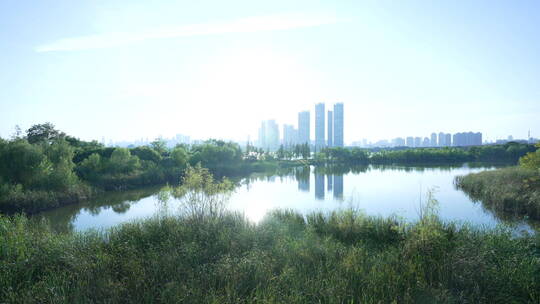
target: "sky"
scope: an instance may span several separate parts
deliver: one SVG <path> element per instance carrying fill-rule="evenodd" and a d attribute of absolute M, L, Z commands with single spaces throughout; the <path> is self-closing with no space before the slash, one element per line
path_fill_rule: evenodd
<path fill-rule="evenodd" d="M 84 1 L 60 0 L 2 0 L 0 4 L 0 137 L 9 138 L 18 124 L 23 131 L 36 123 L 52 122 L 58 129 L 82 139 L 131 140 L 183 134 L 199 139 L 216 138 L 235 140 L 255 139 L 261 120 L 274 119 L 280 124 L 297 124 L 297 112 L 311 110 L 313 120 L 315 103 L 325 102 L 327 109 L 337 102 L 343 102 L 345 110 L 345 143 L 365 138 L 371 141 L 409 136 L 427 136 L 433 132 L 480 131 L 488 141 L 505 137 L 526 138 L 529 128 L 533 137 L 540 136 L 540 1 L 461 0 L 457 1 L 324 1 L 311 0 L 237 1 L 178 1 L 106 0 Z"/>

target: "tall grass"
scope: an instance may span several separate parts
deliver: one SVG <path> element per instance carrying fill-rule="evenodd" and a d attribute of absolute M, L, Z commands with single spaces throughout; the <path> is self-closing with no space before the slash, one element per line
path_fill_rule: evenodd
<path fill-rule="evenodd" d="M 295 212 L 278 210 L 268 214 L 261 223 L 254 225 L 239 214 L 224 212 L 221 216 L 205 215 L 162 216 L 118 226 L 107 231 L 66 234 L 54 234 L 45 223 L 33 224 L 24 216 L 0 217 L 0 298 L 2 302 L 52 303 L 57 302 L 88 303 L 104 302 L 117 303 L 254 303 L 503 303 L 538 303 L 540 299 L 540 238 L 536 236 L 513 237 L 509 231 L 502 229 L 488 230 L 442 222 L 436 217 L 413 224 L 406 224 L 396 219 L 370 217 L 354 211 L 335 212 L 327 214 L 313 213 L 305 217 Z"/>
<path fill-rule="evenodd" d="M 489 171 L 485 171 L 456 177 L 455 184 L 466 193 L 475 201 L 481 201 L 487 208 L 492 210 L 504 217 L 507 214 L 522 216 L 526 216 L 535 219 L 540 219 L 540 175 L 537 170 L 528 169 L 517 167 L 510 167 Z"/>

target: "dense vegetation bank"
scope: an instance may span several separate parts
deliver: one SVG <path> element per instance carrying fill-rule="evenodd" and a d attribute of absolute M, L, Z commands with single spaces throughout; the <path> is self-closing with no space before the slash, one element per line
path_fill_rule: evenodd
<path fill-rule="evenodd" d="M 456 185 L 470 196 L 474 200 L 483 202 L 484 206 L 503 216 L 508 215 L 512 215 L 520 217 L 526 216 L 533 219 L 540 220 L 540 149 L 535 152 L 528 153 L 527 155 L 520 159 L 520 166 L 513 167 L 475 173 L 464 176 L 458 176 L 455 181 Z"/>
<path fill-rule="evenodd" d="M 181 179 L 186 168 L 199 164 L 210 169 L 212 173 L 218 176 L 232 176 L 274 169 L 281 166 L 291 166 L 298 162 L 289 160 L 277 161 L 246 158 L 238 144 L 214 140 L 191 146 L 179 145 L 173 148 L 167 148 L 164 142 L 157 140 L 148 146 L 130 148 L 106 147 L 96 142 L 85 142 L 56 130 L 53 125 L 48 123 L 34 126 L 27 131 L 25 135 L 17 134 L 10 140 L 0 139 L 0 213 L 13 213 L 18 212 L 33 213 L 85 200 L 96 193 L 111 190 L 131 189 L 154 185 L 162 185 L 166 183 L 177 184 Z"/>
<path fill-rule="evenodd" d="M 330 214 L 312 214 L 306 217 L 287 211 L 277 211 L 267 215 L 261 223 L 254 225 L 240 215 L 231 213 L 158 217 L 122 225 L 106 231 L 69 234 L 55 234 L 43 223 L 33 224 L 24 216 L 0 217 L 0 299 L 7 303 L 174 303 L 538 303 L 540 299 L 540 236 L 513 237 L 511 233 L 503 229 L 487 230 L 441 222 L 437 217 L 426 214 L 418 223 L 408 225 L 392 218 L 374 218 L 350 211 Z"/>
<path fill-rule="evenodd" d="M 386 150 L 370 150 L 358 148 L 338 148 L 340 147 L 322 149 L 322 151 L 315 153 L 314 162 L 319 163 L 373 164 L 418 164 L 439 163 L 444 164 L 470 162 L 494 162 L 517 163 L 519 159 L 528 153 L 536 151 L 537 147 L 530 144 L 522 144 L 513 142 L 502 145 L 492 145 L 465 147 L 422 148 L 398 148 Z"/>

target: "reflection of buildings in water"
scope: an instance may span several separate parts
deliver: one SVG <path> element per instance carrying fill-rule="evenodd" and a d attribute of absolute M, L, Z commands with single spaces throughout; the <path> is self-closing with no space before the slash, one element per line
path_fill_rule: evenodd
<path fill-rule="evenodd" d="M 324 175 L 322 174 L 317 174 L 316 172 L 315 177 L 315 198 L 320 200 L 324 200 L 325 195 L 324 180 Z"/>
<path fill-rule="evenodd" d="M 310 190 L 310 182 L 309 178 L 307 179 L 298 179 L 298 188 L 300 191 L 309 192 Z"/>
<path fill-rule="evenodd" d="M 332 175 L 328 174 L 327 177 L 327 189 L 328 191 L 332 191 L 333 184 L 333 180 Z"/>
<path fill-rule="evenodd" d="M 298 190 L 306 192 L 310 192 L 310 174 L 311 172 L 310 167 L 302 167 L 297 169 L 295 173 L 295 176 L 298 182 Z"/>
<path fill-rule="evenodd" d="M 334 182 L 333 193 L 334 198 L 339 199 L 343 199 L 343 175 L 334 175 L 333 178 Z"/>

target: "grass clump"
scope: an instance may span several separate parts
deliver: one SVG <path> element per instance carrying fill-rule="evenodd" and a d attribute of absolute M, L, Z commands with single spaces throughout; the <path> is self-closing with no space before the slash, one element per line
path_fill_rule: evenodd
<path fill-rule="evenodd" d="M 503 218 L 508 215 L 512 215 L 520 217 L 526 216 L 533 219 L 540 219 L 540 175 L 539 171 L 531 169 L 519 167 L 511 167 L 489 171 L 485 171 L 456 177 L 455 184 L 466 193 L 475 201 L 481 201 L 488 209 L 492 210 Z"/>
<path fill-rule="evenodd" d="M 511 233 L 503 229 L 485 230 L 441 222 L 437 219 L 408 225 L 393 219 L 374 218 L 352 212 L 310 215 L 306 218 L 292 211 L 274 211 L 258 225 L 250 223 L 242 215 L 226 212 L 219 216 L 163 216 L 122 225 L 104 232 L 57 234 L 48 229 L 46 223 L 32 224 L 23 216 L 0 218 L 0 298 L 7 303 L 25 302 L 32 303 L 72 302 L 83 303 L 109 302 L 114 303 L 255 303 L 466 303 L 537 303 L 540 299 L 540 239 L 536 236 L 512 237 Z"/>

